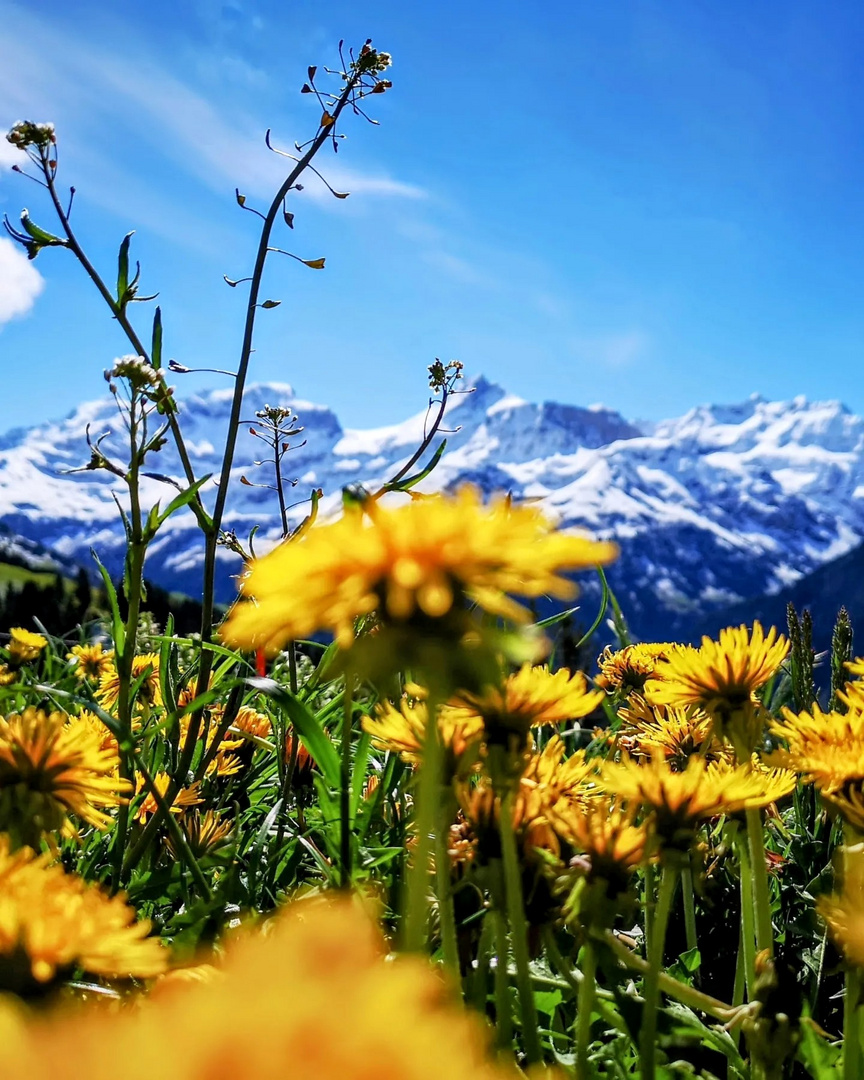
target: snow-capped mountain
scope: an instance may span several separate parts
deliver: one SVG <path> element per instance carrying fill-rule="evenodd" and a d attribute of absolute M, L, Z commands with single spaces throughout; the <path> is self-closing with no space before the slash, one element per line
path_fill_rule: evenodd
<path fill-rule="evenodd" d="M 706 611 L 778 590 L 864 541 L 864 421 L 838 402 L 768 402 L 757 396 L 738 405 L 696 407 L 681 418 L 652 425 L 631 423 L 608 408 L 525 402 L 480 377 L 473 393 L 453 396 L 444 425 L 449 430 L 446 453 L 421 490 L 447 489 L 469 480 L 487 491 L 509 491 L 517 498 L 539 499 L 564 524 L 618 540 L 622 555 L 608 575 L 634 628 L 642 635 L 667 635 Z M 123 429 L 112 399 L 84 404 L 63 421 L 10 432 L 0 439 L 0 524 L 87 566 L 91 547 L 115 573 L 123 554 L 123 530 L 112 495 L 124 500 L 123 481 L 107 472 L 67 472 L 87 462 L 86 426 L 94 437 L 111 430 L 102 447 L 122 462 Z M 359 482 L 371 487 L 386 481 L 413 452 L 423 435 L 425 411 L 398 425 L 370 430 L 344 429 L 331 409 L 298 399 L 289 385 L 269 384 L 248 387 L 243 416 L 250 421 L 265 403 L 285 405 L 298 414 L 306 443 L 286 456 L 285 474 L 294 478 L 292 520 L 303 518 L 312 488 L 325 491 L 320 513 L 336 512 L 344 485 Z M 273 477 L 253 463 L 263 444 L 243 432 L 232 477 L 225 525 L 243 539 L 255 524 L 262 524 L 258 546 L 277 534 L 275 493 L 239 483 L 241 474 L 256 483 L 271 484 Z M 198 595 L 202 547 L 193 516 L 184 510 L 167 523 L 150 550 L 147 575 L 166 587 Z M 181 422 L 197 474 L 217 473 L 232 392 L 213 391 L 181 400 Z M 152 471 L 180 478 L 179 461 L 170 443 L 149 463 Z M 158 480 L 146 480 L 146 499 L 167 503 L 177 491 Z M 221 590 L 229 598 L 236 559 L 223 551 Z"/>

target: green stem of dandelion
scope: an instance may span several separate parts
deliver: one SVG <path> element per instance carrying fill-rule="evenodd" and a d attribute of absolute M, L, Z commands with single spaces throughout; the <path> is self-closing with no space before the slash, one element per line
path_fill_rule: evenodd
<path fill-rule="evenodd" d="M 679 981 L 662 971 L 658 979 L 658 986 L 664 993 L 686 1005 L 695 1011 L 701 1011 L 726 1023 L 735 1017 L 737 1009 L 697 989 Z M 601 941 L 629 968 L 647 977 L 650 965 L 615 937 L 612 931 L 593 934 Z"/>
<path fill-rule="evenodd" d="M 861 971 L 847 961 L 844 1002 L 844 1021 L 843 1080 L 860 1080 L 862 1069 L 862 1045 L 861 1041 L 862 995 L 863 988 Z M 843 886 L 847 888 L 850 866 L 850 849 L 857 839 L 851 827 L 846 823 L 844 827 L 843 870 Z"/>
<path fill-rule="evenodd" d="M 503 910 L 496 906 L 490 912 L 489 916 L 494 922 L 496 960 L 494 978 L 494 987 L 496 1022 L 496 1040 L 499 1050 L 510 1053 L 513 1048 L 513 1038 L 508 971 L 509 965 L 509 945 L 506 920 Z"/>
<path fill-rule="evenodd" d="M 466 1004 L 478 1012 L 485 1013 L 488 993 L 489 957 L 493 947 L 492 943 L 495 927 L 494 913 L 487 909 L 483 916 L 482 926 L 478 945 L 476 965 L 471 971 L 466 980 Z"/>
<path fill-rule="evenodd" d="M 654 895 L 656 883 L 656 875 L 653 863 L 647 862 L 644 868 L 643 885 L 643 902 L 645 947 L 646 957 L 650 956 L 653 938 L 655 902 Z"/>
<path fill-rule="evenodd" d="M 447 818 L 447 804 L 445 798 L 439 798 L 439 816 L 435 836 L 435 872 L 439 917 L 439 923 L 444 961 L 446 967 L 453 975 L 454 979 L 458 980 L 460 973 L 459 953 L 451 883 L 451 867 L 448 846 L 448 836 L 449 822 Z"/>
<path fill-rule="evenodd" d="M 593 941 L 587 940 L 582 950 L 582 978 L 578 993 L 575 1036 L 576 1044 L 576 1080 L 588 1080 L 590 1075 L 589 1056 L 591 1024 L 596 988 L 596 950 Z"/>
<path fill-rule="evenodd" d="M 667 865 L 662 869 L 651 951 L 648 956 L 648 970 L 645 975 L 643 989 L 644 1003 L 643 1018 L 639 1051 L 642 1080 L 655 1080 L 655 1049 L 659 995 L 659 983 L 662 966 L 667 926 L 677 885 L 678 869 Z"/>
<path fill-rule="evenodd" d="M 741 921 L 741 943 L 744 960 L 745 981 L 748 999 L 752 1001 L 756 975 L 756 931 L 754 923 L 754 910 L 753 879 L 750 852 L 747 840 L 739 831 L 735 842 L 738 856 L 740 873 Z"/>
<path fill-rule="evenodd" d="M 767 951 L 772 956 L 774 947 L 770 895 L 761 811 L 757 809 L 747 809 L 746 818 L 753 884 L 756 942 L 757 952 Z"/>
<path fill-rule="evenodd" d="M 843 1080 L 860 1080 L 862 1073 L 862 1061 L 860 1019 L 862 992 L 862 984 L 861 971 L 849 964 L 846 971 L 844 1003 Z"/>
<path fill-rule="evenodd" d="M 682 870 L 682 890 L 685 926 L 685 938 L 688 951 L 698 950 L 698 941 L 696 924 L 695 903 L 692 868 L 686 865 Z M 698 970 L 695 978 L 698 980 Z"/>
<path fill-rule="evenodd" d="M 512 948 L 516 971 L 516 980 L 526 1061 L 529 1065 L 542 1061 L 542 1049 L 539 1036 L 537 1012 L 530 977 L 529 957 L 520 868 L 513 822 L 513 793 L 510 789 L 502 800 L 499 826 L 504 870 L 505 895 Z"/>
<path fill-rule="evenodd" d="M 407 952 L 420 952 L 426 949 L 429 912 L 429 866 L 433 834 L 437 833 L 441 787 L 442 751 L 437 720 L 438 704 L 431 694 L 427 704 L 427 719 L 421 763 L 418 771 L 415 807 L 415 844 L 412 863 L 409 869 L 406 893 L 407 901 L 404 923 L 403 946 Z"/>
<path fill-rule="evenodd" d="M 344 890 L 350 889 L 352 876 L 351 813 L 351 756 L 353 717 L 354 673 L 349 669 L 345 676 L 345 684 L 341 738 L 340 784 L 340 887 Z M 295 743 L 297 738 L 296 730 L 294 736 Z"/>

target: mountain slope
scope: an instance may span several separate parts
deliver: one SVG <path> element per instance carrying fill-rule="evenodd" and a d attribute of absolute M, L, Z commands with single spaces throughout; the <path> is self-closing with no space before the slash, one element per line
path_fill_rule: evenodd
<path fill-rule="evenodd" d="M 699 407 L 682 417 L 654 425 L 636 425 L 607 408 L 526 402 L 480 377 L 473 393 L 454 396 L 444 425 L 452 430 L 445 455 L 422 489 L 449 488 L 469 480 L 486 491 L 505 490 L 520 498 L 540 499 L 563 523 L 617 539 L 623 550 L 609 577 L 636 632 L 667 637 L 706 615 L 749 597 L 776 592 L 864 541 L 864 422 L 839 403 L 767 402 L 756 396 L 738 405 Z M 113 571 L 119 570 L 124 538 L 112 494 L 123 500 L 122 482 L 106 472 L 63 472 L 86 462 L 85 427 L 95 436 L 112 429 L 103 446 L 122 460 L 122 430 L 113 400 L 85 403 L 62 422 L 9 433 L 0 440 L 0 524 L 69 558 L 86 563 L 92 546 Z M 298 399 L 289 385 L 249 386 L 242 416 L 250 421 L 265 402 L 287 405 L 299 415 L 307 443 L 286 456 L 286 470 L 295 479 L 293 520 L 303 517 L 311 488 L 323 487 L 322 515 L 336 511 L 344 484 L 384 482 L 411 454 L 422 437 L 424 413 L 396 425 L 372 430 L 345 430 L 331 409 Z M 192 515 L 184 511 L 170 521 L 151 549 L 146 573 L 165 587 L 200 594 L 201 545 Z M 276 537 L 274 493 L 238 483 L 242 474 L 259 483 L 272 479 L 252 463 L 262 444 L 241 434 L 225 524 L 242 538 L 256 524 L 264 524 L 260 536 Z M 182 399 L 181 421 L 197 473 L 215 473 L 230 406 L 230 391 L 214 391 Z M 152 470 L 179 478 L 179 462 L 170 444 L 151 461 Z M 221 552 L 220 594 L 228 599 L 237 559 Z M 168 502 L 174 489 L 148 479 L 144 498 Z M 587 584 L 586 614 L 596 590 Z M 204 497 L 211 502 L 213 487 L 207 484 Z"/>

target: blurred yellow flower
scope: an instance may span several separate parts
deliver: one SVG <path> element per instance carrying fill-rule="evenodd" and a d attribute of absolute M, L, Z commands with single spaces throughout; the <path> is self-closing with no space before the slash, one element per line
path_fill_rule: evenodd
<path fill-rule="evenodd" d="M 10 629 L 10 643 L 8 647 L 11 659 L 16 663 L 23 663 L 37 659 L 47 645 L 47 639 L 42 635 L 19 627 Z"/>
<path fill-rule="evenodd" d="M 23 713 L 0 717 L 0 830 L 10 833 L 17 843 L 37 844 L 40 836 L 57 832 L 75 835 L 68 815 L 72 814 L 100 829 L 106 828 L 112 820 L 101 808 L 119 805 L 130 784 L 115 775 L 117 764 L 117 752 L 92 725 L 58 712 L 49 714 L 28 706 Z"/>
<path fill-rule="evenodd" d="M 110 896 L 97 887 L 55 865 L 48 865 L 48 856 L 37 856 L 25 847 L 11 854 L 6 840 L 0 837 L 0 991 L 11 991 L 25 996 L 37 992 L 40 985 L 69 975 L 79 968 L 89 974 L 111 977 L 152 977 L 165 970 L 167 954 L 157 939 L 148 938 L 150 923 L 136 920 L 136 914 L 121 895 Z"/>
<path fill-rule="evenodd" d="M 159 653 L 137 655 L 133 658 L 131 675 L 133 685 L 139 678 L 144 677 L 136 697 L 137 708 L 162 706 L 162 696 L 159 673 Z M 113 657 L 101 674 L 96 697 L 101 707 L 109 712 L 116 707 L 119 697 L 120 682 L 116 666 Z"/>
<path fill-rule="evenodd" d="M 122 1072 L 123 1080 L 149 1080 L 170 1075 L 173 1080 L 340 1080 L 499 1080 L 516 1075 L 513 1069 L 492 1065 L 488 1031 L 479 1017 L 454 1003 L 452 990 L 425 959 L 404 957 L 386 963 L 380 934 L 363 912 L 345 903 L 303 902 L 292 905 L 265 933 L 245 933 L 230 946 L 220 976 L 197 979 L 142 1000 L 138 1008 L 113 1014 L 99 1008 L 68 1010 L 28 1022 L 21 1016 L 4 1014 L 4 1071 L 18 1080 L 105 1080 Z"/>
<path fill-rule="evenodd" d="M 319 630 L 332 630 L 343 647 L 353 642 L 355 618 L 377 611 L 381 619 L 397 624 L 441 619 L 454 608 L 473 603 L 489 613 L 517 621 L 528 621 L 529 615 L 510 595 L 572 597 L 576 587 L 561 573 L 610 562 L 617 555 L 616 545 L 556 531 L 534 506 L 513 504 L 501 497 L 485 506 L 477 489 L 466 485 L 457 495 L 418 499 L 394 509 L 375 504 L 347 513 L 335 523 L 314 527 L 299 540 L 284 543 L 268 555 L 252 562 L 241 588 L 246 599 L 235 606 L 221 632 L 227 644 L 250 651 L 262 649 L 272 656 L 292 639 L 307 637 Z"/>
<path fill-rule="evenodd" d="M 373 745 L 382 750 L 399 753 L 403 760 L 415 765 L 421 762 L 428 721 L 427 701 L 405 694 L 397 705 L 385 701 L 378 705 L 373 714 L 363 717 L 363 728 L 372 738 Z M 478 717 L 464 716 L 446 706 L 438 710 L 438 723 L 439 737 L 445 753 L 445 773 L 449 778 L 461 771 L 461 761 L 466 753 L 473 750 L 471 765 L 476 759 L 476 752 L 482 739 L 483 729 L 482 721 Z"/>
<path fill-rule="evenodd" d="M 201 859 L 218 854 L 221 849 L 225 847 L 232 835 L 232 823 L 217 812 L 209 810 L 202 814 L 198 809 L 183 813 L 182 824 L 190 850 L 196 859 Z M 165 839 L 169 849 L 176 858 L 181 858 L 170 832 Z"/>
<path fill-rule="evenodd" d="M 515 673 L 508 676 L 501 687 L 489 687 L 480 694 L 465 694 L 445 708 L 452 722 L 481 722 L 487 743 L 508 746 L 513 738 L 521 745 L 532 727 L 576 721 L 588 715 L 598 707 L 604 696 L 601 690 L 592 690 L 582 672 L 572 673 L 565 668 L 553 673 L 546 667 L 525 664 Z"/>
<path fill-rule="evenodd" d="M 588 859 L 585 869 L 590 880 L 602 879 L 617 891 L 623 891 L 628 875 L 646 860 L 649 849 L 650 835 L 644 825 L 635 824 L 635 810 L 624 811 L 616 800 L 607 796 L 593 799 L 578 805 L 559 803 L 550 816 L 550 821 L 560 837 Z"/>
<path fill-rule="evenodd" d="M 864 968 L 864 852 L 857 850 L 841 849 L 844 855 L 842 892 L 819 897 L 816 902 L 816 910 L 826 923 L 831 939 L 849 964 L 857 968 Z"/>

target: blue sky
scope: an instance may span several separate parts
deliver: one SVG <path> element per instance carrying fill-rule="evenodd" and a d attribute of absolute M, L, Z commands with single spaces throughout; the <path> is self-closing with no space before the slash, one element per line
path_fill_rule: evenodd
<path fill-rule="evenodd" d="M 859 2 L 631 2 L 483 0 L 428 3 L 284 0 L 155 0 L 145 5 L 107 4 L 102 0 L 0 2 L 0 122 L 54 120 L 60 137 L 61 182 L 77 186 L 75 224 L 85 245 L 111 280 L 119 241 L 133 227 L 144 291 L 159 291 L 166 327 L 166 354 L 189 366 L 232 367 L 239 351 L 243 297 L 221 281 L 248 273 L 256 240 L 256 220 L 235 206 L 234 185 L 263 208 L 283 169 L 262 143 L 268 125 L 282 146 L 313 135 L 318 118 L 310 98 L 298 95 L 308 64 L 333 65 L 338 38 L 359 44 L 368 36 L 393 55 L 393 91 L 372 101 L 380 128 L 350 119 L 338 157 L 322 153 L 317 163 L 351 198 L 334 201 L 311 179 L 294 203 L 296 229 L 277 238 L 304 257 L 327 256 L 323 273 L 274 257 L 264 291 L 283 305 L 260 315 L 252 377 L 288 381 L 306 398 L 329 403 L 350 427 L 394 422 L 425 405 L 425 367 L 436 357 L 455 358 L 527 399 L 608 404 L 630 417 L 672 417 L 703 401 L 737 401 L 756 391 L 770 397 L 840 398 L 864 413 L 864 182 L 864 101 L 860 93 L 864 12 Z M 48 249 L 29 267 L 0 243 L 0 429 L 58 415 L 105 391 L 101 373 L 127 346 L 69 253 Z M 17 152 L 0 147 L 0 209 L 14 218 L 23 205 L 48 228 L 52 222 L 40 189 L 8 171 Z M 179 393 L 220 384 L 217 376 L 177 376 Z M 134 312 L 144 329 L 150 316 L 142 304 Z"/>

